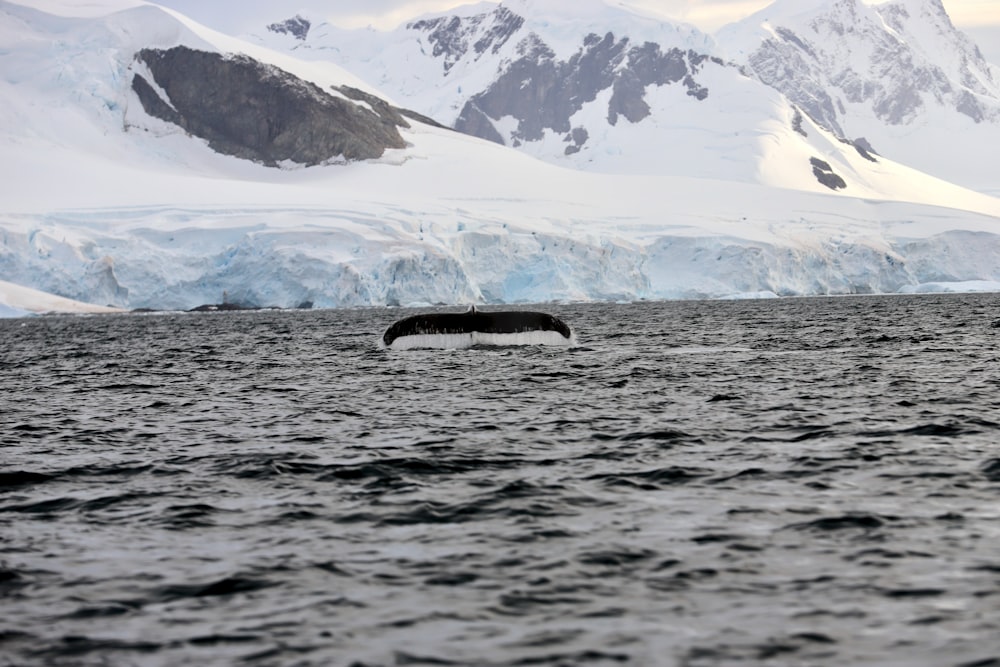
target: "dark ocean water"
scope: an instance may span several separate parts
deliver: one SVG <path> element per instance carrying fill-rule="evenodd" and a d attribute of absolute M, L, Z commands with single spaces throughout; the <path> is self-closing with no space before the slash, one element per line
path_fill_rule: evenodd
<path fill-rule="evenodd" d="M 1000 294 L 546 307 L 577 329 L 578 347 L 391 352 L 377 349 L 376 338 L 401 310 L 274 312 L 41 318 L 0 320 L 0 665 L 678 665 L 840 665 L 996 667 L 1000 654 Z"/>

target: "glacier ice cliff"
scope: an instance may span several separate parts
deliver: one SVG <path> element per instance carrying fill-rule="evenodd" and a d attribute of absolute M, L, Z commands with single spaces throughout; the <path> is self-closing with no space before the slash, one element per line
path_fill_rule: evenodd
<path fill-rule="evenodd" d="M 660 233 L 640 239 L 574 233 L 569 229 L 544 232 L 496 223 L 430 224 L 421 229 L 357 216 L 345 223 L 342 211 L 303 211 L 303 225 L 268 225 L 272 211 L 255 211 L 246 225 L 221 224 L 233 212 L 207 211 L 176 212 L 140 210 L 128 222 L 129 232 L 92 226 L 81 235 L 79 216 L 101 216 L 100 211 L 20 222 L 23 231 L 7 229 L 0 239 L 0 275 L 15 276 L 37 288 L 80 301 L 130 308 L 185 309 L 222 300 L 250 306 L 294 307 L 306 301 L 317 307 L 608 300 L 719 298 L 766 294 L 781 296 L 921 292 L 921 285 L 991 281 L 1000 286 L 1000 234 L 957 229 L 919 238 L 825 237 L 811 243 L 718 233 Z M 163 218 L 170 215 L 174 229 L 164 229 Z"/>

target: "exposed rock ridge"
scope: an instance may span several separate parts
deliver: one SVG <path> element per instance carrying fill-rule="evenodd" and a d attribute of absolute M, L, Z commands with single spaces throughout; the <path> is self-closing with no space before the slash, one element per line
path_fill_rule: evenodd
<path fill-rule="evenodd" d="M 223 55 L 179 46 L 167 50 L 144 49 L 136 54 L 136 61 L 146 69 L 154 81 L 148 81 L 139 71 L 133 74 L 132 87 L 148 115 L 179 126 L 192 135 L 205 139 L 216 152 L 251 160 L 273 167 L 287 161 L 309 166 L 341 160 L 359 160 L 379 158 L 387 148 L 402 148 L 406 145 L 397 128 L 408 124 L 385 103 L 366 106 L 333 94 L 276 67 L 263 64 L 244 55 Z"/>
<path fill-rule="evenodd" d="M 651 110 L 645 99 L 646 87 L 681 83 L 687 90 L 687 94 L 699 100 L 705 100 L 710 92 L 694 78 L 710 56 L 674 48 L 665 50 L 650 41 L 634 47 L 628 36 L 618 39 L 610 31 L 603 36 L 593 33 L 586 36 L 580 49 L 567 60 L 559 60 L 552 49 L 536 34 L 531 33 L 517 44 L 517 58 L 505 63 L 504 68 L 487 89 L 476 94 L 467 101 L 455 124 L 456 130 L 499 143 L 516 145 L 542 139 L 546 130 L 566 135 L 566 141 L 574 143 L 566 153 L 577 152 L 587 133 L 573 132 L 570 119 L 586 105 L 594 102 L 602 91 L 612 90 L 607 111 L 607 121 L 615 126 L 621 117 L 635 124 L 650 115 Z M 493 122 L 511 116 L 517 121 L 517 129 L 508 137 L 501 136 Z M 723 66 L 722 60 L 711 58 L 714 64 Z"/>
<path fill-rule="evenodd" d="M 267 26 L 268 31 L 278 34 L 288 34 L 301 41 L 305 41 L 311 28 L 311 22 L 299 15 L 281 22 L 273 23 Z"/>

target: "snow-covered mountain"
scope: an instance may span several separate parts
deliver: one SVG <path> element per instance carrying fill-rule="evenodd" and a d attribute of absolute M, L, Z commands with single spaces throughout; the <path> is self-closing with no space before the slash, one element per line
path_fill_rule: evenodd
<path fill-rule="evenodd" d="M 941 0 L 895 0 L 872 5 L 856 0 L 779 0 L 760 12 L 719 32 L 717 38 L 729 57 L 747 68 L 757 79 L 778 90 L 819 123 L 843 137 L 866 137 L 880 154 L 940 177 L 985 191 L 999 192 L 1000 154 L 992 148 L 1000 143 L 1000 70 L 989 63 L 977 45 L 953 25 Z"/>
<path fill-rule="evenodd" d="M 407 23 L 394 31 L 343 30 L 303 16 L 272 24 L 249 38 L 306 57 L 338 62 L 405 104 L 461 131 L 511 146 L 548 161 L 581 169 L 619 173 L 666 173 L 743 180 L 781 186 L 767 166 L 790 159 L 777 150 L 812 142 L 809 136 L 794 137 L 790 120 L 804 114 L 841 139 L 935 175 L 976 189 L 993 190 L 1000 159 L 991 148 L 1000 136 L 1000 82 L 973 42 L 953 26 L 940 0 L 903 0 L 870 6 L 859 0 L 782 0 L 712 38 L 694 28 L 639 14 L 604 0 L 506 0 L 499 4 L 481 3 Z M 695 131 L 707 152 L 681 150 L 684 160 L 668 159 Z M 768 141 L 753 141 L 757 132 L 766 133 Z"/>
<path fill-rule="evenodd" d="M 391 32 L 344 30 L 300 16 L 270 25 L 252 40 L 314 60 L 335 62 L 372 82 L 403 106 L 414 108 L 462 132 L 512 147 L 554 164 L 588 171 L 705 177 L 822 190 L 808 158 L 814 155 L 826 162 L 847 160 L 841 154 L 855 151 L 850 145 L 830 144 L 829 137 L 806 131 L 801 113 L 777 92 L 749 78 L 714 55 L 713 40 L 696 29 L 645 17 L 599 0 L 569 3 L 562 0 L 517 0 L 496 5 L 487 3 L 459 8 L 455 13 L 412 21 Z"/>
<path fill-rule="evenodd" d="M 0 1 L 0 217 L 0 280 L 74 299 L 123 307 L 186 308 L 227 299 L 245 304 L 339 306 L 365 305 L 888 292 L 1000 284 L 1000 200 L 937 179 L 842 142 L 765 85 L 689 48 L 674 59 L 670 46 L 644 51 L 659 73 L 684 65 L 686 77 L 632 91 L 619 111 L 621 129 L 653 122 L 652 116 L 632 122 L 633 102 L 673 96 L 680 108 L 722 98 L 730 102 L 677 115 L 702 124 L 686 129 L 661 119 L 658 126 L 676 139 L 670 147 L 630 145 L 650 163 L 702 164 L 704 169 L 653 168 L 613 174 L 559 167 L 505 146 L 436 126 L 413 112 L 405 96 L 382 94 L 379 85 L 324 58 L 299 59 L 299 50 L 281 52 L 217 33 L 156 5 L 119 0 L 120 11 L 83 15 Z M 569 36 L 548 43 L 551 65 L 577 63 L 580 90 L 593 89 L 583 53 L 605 68 L 604 49 L 622 49 L 632 64 L 642 59 L 617 38 L 579 44 Z M 591 136 L 575 154 L 615 150 Z M 385 131 L 368 154 L 349 148 Z M 701 115 L 726 123 L 736 116 L 742 124 L 713 128 Z M 583 108 L 612 99 L 615 83 Z M 346 145 L 332 130 L 351 126 Z M 489 29 L 493 45 L 512 41 Z M 663 32 L 663 23 L 649 20 L 645 29 Z M 301 41 L 292 27 L 280 38 Z"/>

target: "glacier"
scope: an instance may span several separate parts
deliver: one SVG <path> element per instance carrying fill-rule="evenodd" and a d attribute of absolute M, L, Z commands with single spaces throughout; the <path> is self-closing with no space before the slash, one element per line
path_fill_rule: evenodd
<path fill-rule="evenodd" d="M 345 307 L 482 303 L 505 304 L 561 301 L 720 298 L 1000 289 L 1000 201 L 885 159 L 872 163 L 807 118 L 802 121 L 810 141 L 773 119 L 745 139 L 778 154 L 762 182 L 662 173 L 615 174 L 583 172 L 548 163 L 509 148 L 418 122 L 401 131 L 407 147 L 389 150 L 379 159 L 310 167 L 290 163 L 274 168 L 214 153 L 206 143 L 143 113 L 127 78 L 137 49 L 176 46 L 245 53 L 324 86 L 347 85 L 378 92 L 335 64 L 303 60 L 209 30 L 173 12 L 120 0 L 120 11 L 83 17 L 50 14 L 17 3 L 0 2 L 0 91 L 9 102 L 0 111 L 0 280 L 20 287 L 0 290 L 1 315 L 67 309 L 66 304 L 22 287 L 110 309 L 184 309 L 225 300 L 255 306 Z M 675 132 L 670 158 L 736 163 L 745 171 L 761 167 L 749 153 L 704 145 L 698 133 Z M 852 185 L 847 191 L 830 192 L 809 176 L 808 161 L 817 149 Z"/>
<path fill-rule="evenodd" d="M 692 201 L 668 224 L 652 213 L 636 214 L 625 204 L 611 204 L 591 216 L 546 218 L 541 230 L 530 223 L 534 211 L 552 202 L 462 200 L 455 206 L 426 204 L 407 209 L 399 203 L 359 201 L 350 206 L 327 208 L 122 208 L 4 217 L 2 273 L 73 299 L 126 308 L 184 309 L 225 300 L 246 305 L 292 307 L 308 302 L 318 307 L 476 303 L 534 303 L 550 301 L 727 298 L 755 295 L 812 295 L 916 292 L 945 289 L 991 289 L 1000 285 L 1000 241 L 994 216 L 902 203 L 859 204 L 849 223 L 831 203 L 803 197 L 799 208 L 786 209 L 788 197 L 768 212 L 758 202 L 749 220 L 735 213 L 712 222 L 696 221 L 698 202 Z M 465 214 L 479 207 L 494 208 L 490 218 Z"/>

